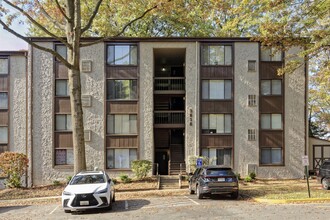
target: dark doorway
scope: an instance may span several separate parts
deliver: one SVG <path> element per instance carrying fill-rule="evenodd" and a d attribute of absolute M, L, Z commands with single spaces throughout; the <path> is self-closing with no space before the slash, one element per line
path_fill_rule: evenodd
<path fill-rule="evenodd" d="M 158 165 L 158 174 L 163 175 L 168 175 L 168 163 L 169 159 L 168 152 L 166 151 L 156 151 L 155 154 L 155 160 Z"/>

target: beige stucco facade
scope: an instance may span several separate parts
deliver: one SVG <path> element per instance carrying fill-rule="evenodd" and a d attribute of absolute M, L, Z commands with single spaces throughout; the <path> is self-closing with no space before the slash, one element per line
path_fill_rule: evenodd
<path fill-rule="evenodd" d="M 259 131 L 259 102 L 255 107 L 248 106 L 247 95 L 256 95 L 259 101 L 259 42 L 240 41 L 232 43 L 234 71 L 232 91 L 233 97 L 233 144 L 232 163 L 234 170 L 244 176 L 249 172 L 248 168 L 253 166 L 259 178 L 302 178 L 304 169 L 301 163 L 301 156 L 305 154 L 307 148 L 306 99 L 306 81 L 305 68 L 301 67 L 292 74 L 284 76 L 284 166 L 260 166 Z M 64 180 L 74 172 L 71 166 L 54 166 L 54 107 L 55 85 L 53 56 L 30 46 L 28 56 L 28 67 L 26 72 L 26 59 L 22 57 L 12 57 L 11 65 L 10 94 L 10 150 L 27 153 L 30 159 L 29 176 L 29 184 L 37 185 L 51 183 L 55 180 Z M 184 130 L 185 156 L 186 164 L 190 155 L 196 156 L 201 155 L 200 149 L 201 143 L 200 136 L 200 101 L 201 97 L 200 62 L 200 50 L 201 42 L 192 40 L 178 42 L 172 40 L 142 41 L 137 44 L 139 48 L 138 85 L 138 113 L 139 117 L 138 128 L 138 158 L 155 161 L 154 134 L 154 49 L 180 48 L 185 50 L 185 126 Z M 91 98 L 91 105 L 83 107 L 85 131 L 90 131 L 91 139 L 86 141 L 87 169 L 97 168 L 106 169 L 106 84 L 105 74 L 106 70 L 106 43 L 99 43 L 90 47 L 82 48 L 81 53 L 81 60 L 89 60 L 92 65 L 92 72 L 81 72 L 82 94 Z M 248 140 L 248 129 L 256 129 L 257 137 L 253 142 Z M 256 60 L 257 71 L 248 71 L 248 60 Z M 46 48 L 54 48 L 54 43 L 50 41 L 38 43 Z M 107 170 L 111 176 L 119 175 L 123 170 Z M 299 48 L 293 48 L 286 54 L 295 54 L 299 52 Z M 132 174 L 127 169 L 125 173 Z"/>

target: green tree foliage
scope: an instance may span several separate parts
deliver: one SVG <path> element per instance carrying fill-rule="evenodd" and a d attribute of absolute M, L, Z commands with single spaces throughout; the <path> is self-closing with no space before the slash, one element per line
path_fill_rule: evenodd
<path fill-rule="evenodd" d="M 15 187 L 21 187 L 21 177 L 25 174 L 28 167 L 28 163 L 29 161 L 26 155 L 21 153 L 13 152 L 5 152 L 1 154 L 0 155 L 0 176 L 5 176 L 7 177 L 6 182 L 6 187 L 12 188 Z"/>

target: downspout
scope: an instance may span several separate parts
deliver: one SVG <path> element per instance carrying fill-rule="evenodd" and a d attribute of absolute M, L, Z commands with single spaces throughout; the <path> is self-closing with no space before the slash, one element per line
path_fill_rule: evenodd
<path fill-rule="evenodd" d="M 31 140 L 30 142 L 31 146 L 30 147 L 31 171 L 31 186 L 33 186 L 33 112 L 33 74 L 33 55 L 34 53 L 33 49 L 34 49 L 32 45 L 31 47 L 30 60 L 30 79 L 30 91 L 31 95 L 30 98 L 31 102 L 30 107 L 30 132 L 31 132 L 30 136 Z M 27 123 L 28 125 L 28 121 L 27 119 Z M 28 134 L 28 130 L 27 128 L 27 132 Z"/>
<path fill-rule="evenodd" d="M 26 84 L 26 93 L 25 98 L 26 106 L 25 112 L 26 110 L 26 116 L 25 121 L 26 119 L 25 128 L 25 139 L 26 145 L 25 150 L 25 154 L 28 158 L 28 120 L 27 122 L 28 118 L 28 85 L 28 52 L 26 52 L 24 56 L 25 58 L 25 68 L 26 80 L 25 78 Z M 28 186 L 28 170 L 27 168 L 25 175 L 25 184 L 27 188 Z"/>
<path fill-rule="evenodd" d="M 305 55 L 304 69 L 305 79 L 305 155 L 308 155 L 309 157 L 312 155 L 309 155 L 309 119 L 307 118 L 308 112 L 308 98 L 309 86 L 308 88 L 309 82 L 308 66 L 308 62 Z"/>

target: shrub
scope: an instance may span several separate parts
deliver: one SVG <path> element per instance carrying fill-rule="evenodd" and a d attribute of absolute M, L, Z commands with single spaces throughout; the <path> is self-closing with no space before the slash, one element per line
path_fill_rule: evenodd
<path fill-rule="evenodd" d="M 235 177 L 236 176 L 238 180 L 241 180 L 241 176 L 240 173 L 235 173 Z"/>
<path fill-rule="evenodd" d="M 246 176 L 244 180 L 246 182 L 252 182 L 253 180 L 250 176 Z"/>
<path fill-rule="evenodd" d="M 53 183 L 54 186 L 58 186 L 61 185 L 61 182 L 57 180 L 54 180 Z"/>
<path fill-rule="evenodd" d="M 256 173 L 252 172 L 250 174 L 249 172 L 249 177 L 252 177 L 250 178 L 254 180 L 256 177 Z"/>
<path fill-rule="evenodd" d="M 73 176 L 67 176 L 66 178 L 68 184 L 71 180 L 73 178 L 71 177 Z"/>
<path fill-rule="evenodd" d="M 132 161 L 131 166 L 132 170 L 135 175 L 137 179 L 142 179 L 146 177 L 147 177 L 148 173 L 151 171 L 152 167 L 152 162 L 148 160 L 134 160 L 136 161 Z"/>
<path fill-rule="evenodd" d="M 124 183 L 130 183 L 132 181 L 131 178 L 129 178 L 127 174 L 120 174 L 119 179 L 120 177 L 120 180 Z"/>
<path fill-rule="evenodd" d="M 118 184 L 116 183 L 118 182 L 116 178 L 112 178 L 111 180 L 114 184 Z"/>
<path fill-rule="evenodd" d="M 6 183 L 6 187 L 12 188 L 17 187 L 21 187 L 21 178 L 25 173 L 28 167 L 28 163 L 29 161 L 26 155 L 21 153 L 13 152 L 5 152 L 1 154 L 0 155 L 0 169 L 5 177 L 6 176 L 7 176 Z"/>

